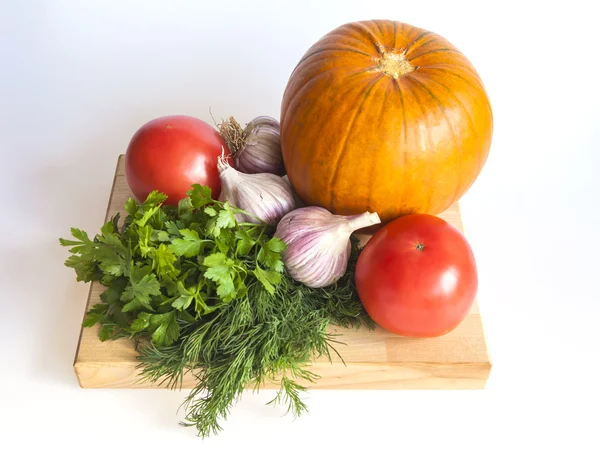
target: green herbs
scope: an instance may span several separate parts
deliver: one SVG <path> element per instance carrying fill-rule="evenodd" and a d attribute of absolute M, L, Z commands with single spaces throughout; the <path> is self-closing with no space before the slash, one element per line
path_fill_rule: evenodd
<path fill-rule="evenodd" d="M 306 408 L 299 395 L 317 376 L 310 371 L 310 364 L 315 358 L 323 356 L 331 360 L 331 351 L 340 356 L 331 345 L 336 336 L 328 333 L 328 324 L 333 323 L 346 327 L 366 325 L 372 328 L 373 324 L 358 299 L 354 286 L 354 267 L 358 254 L 357 241 L 353 239 L 350 269 L 335 285 L 320 289 L 313 289 L 295 281 L 285 273 L 271 295 L 262 285 L 256 283 L 251 287 L 247 296 L 229 304 L 211 316 L 185 327 L 184 334 L 178 344 L 165 348 L 147 346 L 141 350 L 140 365 L 143 379 L 153 382 L 160 382 L 172 388 L 180 386 L 185 373 L 194 368 L 198 385 L 192 390 L 185 403 L 186 415 L 185 425 L 196 427 L 200 435 L 204 437 L 221 430 L 219 421 L 227 416 L 230 406 L 246 388 L 259 388 L 263 382 L 279 382 L 281 387 L 271 403 L 285 403 L 292 414 L 300 415 Z"/>
<path fill-rule="evenodd" d="M 233 300 L 247 295 L 248 287 L 257 281 L 271 292 L 280 279 L 283 268 L 278 254 L 286 247 L 281 242 L 268 236 L 265 224 L 236 223 L 234 214 L 237 210 L 226 203 L 212 201 L 210 188 L 195 185 L 187 198 L 181 201 L 177 208 L 160 207 L 166 196 L 153 191 L 142 205 L 129 198 L 125 207 L 128 214 L 119 230 L 119 215 L 106 223 L 92 241 L 84 231 L 71 229 L 74 240 L 59 239 L 62 245 L 71 247 L 67 266 L 75 269 L 78 280 L 86 282 L 96 280 L 108 288 L 102 295 L 103 303 L 93 306 L 83 324 L 89 327 L 99 321 L 102 325 L 100 339 L 105 339 L 139 334 L 149 336 L 155 344 L 168 345 L 177 341 L 182 323 L 194 322 L 204 315 L 215 311 Z"/>
<path fill-rule="evenodd" d="M 202 437 L 220 431 L 220 420 L 226 418 L 230 408 L 245 388 L 258 387 L 265 382 L 277 382 L 282 386 L 272 402 L 285 402 L 292 413 L 300 415 L 306 408 L 299 395 L 316 377 L 310 370 L 310 364 L 317 356 L 331 358 L 333 335 L 328 334 L 327 327 L 331 323 L 347 326 L 365 324 L 373 326 L 357 296 L 354 286 L 353 272 L 358 252 L 357 242 L 353 240 L 352 254 L 348 271 L 334 286 L 314 290 L 295 281 L 285 272 L 281 257 L 286 244 L 271 235 L 275 230 L 266 224 L 238 223 L 235 218 L 245 213 L 225 203 L 212 200 L 210 188 L 194 185 L 188 196 L 175 207 L 162 206 L 165 196 L 157 192 L 151 193 L 142 205 L 128 199 L 126 206 L 127 215 L 121 226 L 118 214 L 101 228 L 101 232 L 92 239 L 82 230 L 71 229 L 73 240 L 60 239 L 61 245 L 70 247 L 71 255 L 65 264 L 75 270 L 79 281 L 98 281 L 106 287 L 100 303 L 88 310 L 83 326 L 101 325 L 99 336 L 101 340 L 129 337 L 139 341 L 141 380 L 161 383 L 172 388 L 180 388 L 184 374 L 192 370 L 198 382 L 187 399 L 185 425 L 195 426 Z"/>

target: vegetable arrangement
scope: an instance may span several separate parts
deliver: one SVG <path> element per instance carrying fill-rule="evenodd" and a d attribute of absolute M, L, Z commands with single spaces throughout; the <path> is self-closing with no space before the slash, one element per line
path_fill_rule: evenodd
<path fill-rule="evenodd" d="M 458 199 L 475 180 L 487 156 L 491 135 L 491 111 L 479 77 L 465 57 L 440 36 L 391 20 L 346 24 L 324 37 L 307 52 L 291 75 L 282 103 L 282 129 L 276 119 L 261 115 L 243 127 L 232 117 L 214 127 L 194 117 L 170 116 L 152 120 L 136 131 L 126 151 L 126 177 L 134 197 L 127 200 L 124 220 L 117 213 L 92 239 L 83 230 L 71 229 L 72 238 L 59 240 L 72 253 L 65 264 L 76 271 L 77 281 L 98 282 L 106 288 L 99 303 L 87 312 L 83 326 L 100 326 L 99 339 L 133 338 L 137 343 L 142 380 L 178 388 L 189 371 L 197 381 L 185 402 L 185 425 L 194 426 L 203 438 L 220 430 L 220 422 L 245 388 L 259 388 L 265 382 L 278 382 L 281 388 L 271 403 L 284 403 L 295 416 L 307 410 L 299 395 L 316 377 L 309 364 L 319 357 L 333 358 L 335 337 L 328 332 L 328 325 L 381 327 L 403 336 L 436 337 L 458 327 L 473 303 L 477 289 L 477 271 L 470 245 L 456 229 L 434 215 Z M 354 232 L 376 233 L 362 250 Z"/>

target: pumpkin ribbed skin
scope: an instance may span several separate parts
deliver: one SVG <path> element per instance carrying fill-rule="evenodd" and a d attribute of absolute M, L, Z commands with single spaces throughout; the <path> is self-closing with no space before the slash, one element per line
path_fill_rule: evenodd
<path fill-rule="evenodd" d="M 377 212 L 384 223 L 407 213 L 440 213 L 461 197 L 477 178 L 487 158 L 491 142 L 493 123 L 491 107 L 482 82 L 471 63 L 452 44 L 437 34 L 399 22 L 374 20 L 346 24 L 325 35 L 307 51 L 292 73 L 283 96 L 281 115 L 281 144 L 287 175 L 297 194 L 306 204 L 322 206 L 337 214 L 356 214 L 366 211 Z M 386 64 L 391 61 L 394 70 L 390 70 Z"/>

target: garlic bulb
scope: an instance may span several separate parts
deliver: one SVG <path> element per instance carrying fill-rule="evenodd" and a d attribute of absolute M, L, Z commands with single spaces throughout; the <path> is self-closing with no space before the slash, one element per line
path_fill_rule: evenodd
<path fill-rule="evenodd" d="M 292 278 L 310 287 L 316 288 L 330 285 L 336 282 L 346 271 L 351 251 L 350 235 L 356 230 L 377 224 L 381 222 L 377 213 L 366 212 L 362 214 L 350 216 L 335 215 L 320 207 L 312 206 L 294 210 L 281 219 L 274 235 L 286 243 L 287 248 L 282 254 L 282 258 L 288 272 Z"/>
<path fill-rule="evenodd" d="M 247 214 L 236 214 L 236 220 L 243 222 L 260 223 L 260 219 L 269 224 L 274 225 L 286 214 L 295 208 L 295 202 L 294 193 L 289 182 L 279 176 L 268 173 L 250 174 L 242 173 L 230 166 L 225 157 L 220 156 L 217 164 L 221 182 L 221 193 L 218 201 L 227 201 L 232 205 L 249 213 Z"/>
<path fill-rule="evenodd" d="M 248 123 L 243 132 L 245 138 L 245 142 L 241 148 L 234 153 L 235 168 L 244 173 L 252 174 L 257 173 L 272 173 L 278 175 L 284 175 L 285 171 L 280 142 L 280 126 L 278 121 L 268 116 L 259 116 Z"/>

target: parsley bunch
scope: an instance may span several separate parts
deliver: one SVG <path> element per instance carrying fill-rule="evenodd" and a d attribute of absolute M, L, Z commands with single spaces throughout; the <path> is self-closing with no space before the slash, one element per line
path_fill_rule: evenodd
<path fill-rule="evenodd" d="M 244 212 L 227 203 L 212 200 L 210 188 L 194 184 L 186 197 L 175 207 L 162 205 L 167 196 L 153 191 L 141 205 L 130 198 L 125 204 L 127 215 L 121 226 L 119 213 L 102 227 L 100 233 L 92 239 L 82 230 L 70 229 L 74 240 L 59 239 L 61 244 L 70 248 L 71 255 L 64 264 L 75 270 L 79 282 L 97 281 L 107 288 L 101 295 L 101 303 L 94 305 L 87 313 L 82 325 L 90 327 L 100 322 L 99 339 L 134 338 L 138 344 L 141 380 L 164 384 L 171 388 L 180 388 L 185 374 L 191 370 L 198 382 L 186 400 L 186 421 L 182 424 L 195 426 L 202 437 L 220 431 L 219 419 L 226 418 L 230 408 L 246 387 L 259 388 L 264 381 L 279 382 L 281 387 L 272 403 L 285 402 L 292 413 L 299 416 L 306 408 L 299 395 L 305 388 L 298 381 L 312 382 L 318 377 L 309 371 L 309 365 L 316 357 L 325 356 L 330 359 L 334 337 L 326 330 L 330 323 L 346 326 L 373 325 L 356 294 L 353 274 L 358 252 L 357 240 L 353 240 L 353 253 L 346 273 L 334 286 L 314 290 L 297 282 L 286 274 L 280 255 L 286 244 L 272 236 L 274 229 L 266 224 L 241 223 L 235 219 Z"/>

